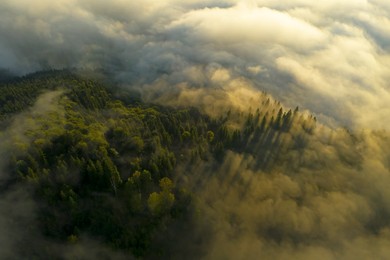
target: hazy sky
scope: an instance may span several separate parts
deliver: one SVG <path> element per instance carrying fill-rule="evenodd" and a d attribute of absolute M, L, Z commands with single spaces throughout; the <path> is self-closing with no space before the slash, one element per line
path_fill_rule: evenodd
<path fill-rule="evenodd" d="M 145 88 L 157 85 L 160 92 L 179 91 L 196 88 L 224 88 L 236 79 L 245 85 L 266 91 L 289 107 L 299 106 L 313 112 L 325 123 L 367 128 L 390 128 L 386 115 L 390 115 L 390 18 L 390 2 L 386 0 L 373 0 L 315 1 L 305 0 L 283 1 L 279 0 L 227 1 L 193 1 L 165 0 L 161 1 L 97 0 L 60 0 L 56 1 L 42 0 L 1 0 L 0 5 L 0 67 L 21 73 L 30 72 L 44 68 L 80 67 L 85 68 L 102 68 L 127 85 Z"/>

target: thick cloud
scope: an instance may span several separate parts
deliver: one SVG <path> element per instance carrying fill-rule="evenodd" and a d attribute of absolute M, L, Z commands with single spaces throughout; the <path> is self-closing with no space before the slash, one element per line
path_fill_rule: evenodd
<path fill-rule="evenodd" d="M 209 79 L 201 75 L 207 73 L 201 68 L 213 64 L 220 65 L 235 77 L 245 77 L 256 86 L 261 86 L 289 105 L 301 104 L 319 114 L 336 118 L 344 123 L 366 125 L 371 124 L 383 125 L 380 119 L 387 111 L 381 109 L 388 99 L 384 84 L 387 76 L 386 60 L 386 12 L 378 8 L 382 3 L 369 3 L 362 1 L 346 1 L 341 6 L 335 2 L 316 4 L 306 1 L 296 1 L 287 5 L 276 1 L 254 1 L 250 3 L 216 2 L 208 5 L 199 1 L 181 3 L 177 1 L 163 1 L 138 4 L 125 1 L 114 1 L 109 3 L 102 1 L 60 1 L 54 4 L 42 0 L 33 4 L 23 1 L 3 2 L 2 28 L 4 67 L 19 68 L 23 71 L 44 67 L 83 66 L 89 68 L 101 67 L 131 85 L 149 83 L 163 77 L 168 78 L 170 85 L 188 81 L 198 86 L 210 85 Z M 189 77 L 187 71 L 198 70 L 200 75 Z M 327 103 L 316 106 L 316 99 L 324 99 Z M 309 98 L 300 98 L 302 91 L 308 94 Z M 335 112 L 341 109 L 346 111 L 342 116 Z M 372 100 L 379 98 L 384 101 L 378 103 Z M 250 70 L 257 67 L 263 70 Z M 373 109 L 377 112 L 366 112 Z"/>
<path fill-rule="evenodd" d="M 5 0 L 0 3 L 0 67 L 21 73 L 47 68 L 77 67 L 91 69 L 102 69 L 128 86 L 136 86 L 144 90 L 155 83 L 162 87 L 161 81 L 165 81 L 166 89 L 160 90 L 159 95 L 180 91 L 177 87 L 185 83 L 190 87 L 203 88 L 224 87 L 227 80 L 244 78 L 248 85 L 268 92 L 289 107 L 298 105 L 312 111 L 323 121 L 356 127 L 389 128 L 388 123 L 383 118 L 390 112 L 387 105 L 390 100 L 388 83 L 390 76 L 389 60 L 390 20 L 390 7 L 386 1 L 366 1 L 360 0 L 315 2 L 306 0 L 284 1 L 255 0 L 251 1 L 178 1 L 174 0 L 137 2 L 124 0 L 106 1 L 28 1 L 24 0 L 12 1 Z M 210 68 L 219 68 L 225 73 L 210 76 Z"/>

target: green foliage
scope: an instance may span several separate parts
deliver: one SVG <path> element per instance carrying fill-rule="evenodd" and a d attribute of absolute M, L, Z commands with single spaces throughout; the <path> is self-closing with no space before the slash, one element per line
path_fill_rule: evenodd
<path fill-rule="evenodd" d="M 148 201 L 148 205 L 150 210 L 153 215 L 158 216 L 168 212 L 171 208 L 173 205 L 175 199 L 174 195 L 170 192 L 166 191 L 163 191 L 159 193 L 154 192 L 149 196 Z"/>
<path fill-rule="evenodd" d="M 171 180 L 167 177 L 162 178 L 159 182 L 159 185 L 162 191 L 165 191 L 170 192 L 173 188 L 173 184 Z"/>
<path fill-rule="evenodd" d="M 207 131 L 207 141 L 211 143 L 213 141 L 215 136 L 213 132 L 211 131 Z"/>
<path fill-rule="evenodd" d="M 103 86 L 63 71 L 55 71 L 30 76 L 2 86 L 3 90 L 1 100 L 14 109 L 0 108 L 2 122 L 14 113 L 29 109 L 40 94 L 46 91 L 62 89 L 63 93 L 58 101 L 57 108 L 47 116 L 31 119 L 33 127 L 26 127 L 25 132 L 32 142 L 14 143 L 20 147 L 9 164 L 9 169 L 23 181 L 27 182 L 35 187 L 37 197 L 43 205 L 39 213 L 39 218 L 43 232 L 47 236 L 77 244 L 79 234 L 84 232 L 100 237 L 114 248 L 129 250 L 136 256 L 143 256 L 148 249 L 155 233 L 165 226 L 167 222 L 183 221 L 185 208 L 190 207 L 188 196 L 177 189 L 171 180 L 179 155 L 188 154 L 193 150 L 201 150 L 204 156 L 212 156 L 208 147 L 213 138 L 212 131 L 208 130 L 211 120 L 194 109 L 179 110 L 156 107 L 138 103 L 128 103 L 112 98 L 113 94 Z"/>
<path fill-rule="evenodd" d="M 151 193 L 148 199 L 148 205 L 149 209 L 154 216 L 159 216 L 165 214 L 170 211 L 174 203 L 175 199 L 175 195 L 171 192 L 173 188 L 173 184 L 171 180 L 169 178 L 165 177 L 159 181 L 159 185 L 161 189 L 160 193 L 155 192 Z"/>
<path fill-rule="evenodd" d="M 201 160 L 210 161 L 214 159 L 223 160 L 227 150 L 253 154 L 259 158 L 270 154 L 277 158 L 278 144 L 280 136 L 288 132 L 295 122 L 302 130 L 299 136 L 293 136 L 299 146 L 304 146 L 305 135 L 310 135 L 315 129 L 315 118 L 300 118 L 297 110 L 285 112 L 280 108 L 271 114 L 269 99 L 263 104 L 267 112 L 258 111 L 242 116 L 241 128 L 230 128 L 227 123 L 233 115 L 229 110 L 226 118 L 212 119 L 194 109 L 176 109 L 153 106 L 137 102 L 116 99 L 112 91 L 97 83 L 83 79 L 65 71 L 52 71 L 28 76 L 7 84 L 0 85 L 0 119 L 3 126 L 11 116 L 32 106 L 39 95 L 46 91 L 62 89 L 63 93 L 58 102 L 58 109 L 42 117 L 31 118 L 34 127 L 26 127 L 24 134 L 29 137 L 31 143 L 15 138 L 15 153 L 9 163 L 9 169 L 19 178 L 35 187 L 37 197 L 42 205 L 38 216 L 44 235 L 76 244 L 81 233 L 97 236 L 114 248 L 126 250 L 138 257 L 147 255 L 155 235 L 170 223 L 186 222 L 186 214 L 190 214 L 193 200 L 190 194 L 172 181 L 181 173 L 175 170 L 178 165 L 194 165 Z"/>

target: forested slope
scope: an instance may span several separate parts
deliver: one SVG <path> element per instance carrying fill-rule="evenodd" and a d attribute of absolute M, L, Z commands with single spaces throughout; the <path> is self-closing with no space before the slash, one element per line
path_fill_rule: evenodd
<path fill-rule="evenodd" d="M 277 103 L 264 96 L 264 100 L 258 107 L 248 112 L 228 110 L 217 118 L 212 118 L 199 112 L 194 108 L 164 107 L 123 98 L 117 98 L 115 90 L 93 81 L 82 78 L 68 71 L 49 71 L 18 78 L 0 85 L 0 117 L 2 121 L 2 138 L 6 140 L 4 170 L 7 174 L 7 181 L 3 182 L 4 190 L 17 181 L 25 184 L 33 190 L 34 199 L 38 204 L 37 217 L 40 232 L 48 239 L 76 245 L 79 239 L 85 235 L 98 239 L 114 249 L 118 249 L 137 257 L 162 258 L 172 257 L 177 249 L 174 242 L 166 243 L 165 238 L 174 238 L 177 227 L 185 228 L 187 238 L 195 238 L 195 223 L 203 214 L 197 206 L 198 197 L 197 188 L 202 189 L 211 171 L 219 172 L 231 152 L 251 156 L 250 168 L 258 170 L 287 169 L 286 174 L 292 174 L 299 170 L 304 152 L 316 128 L 315 117 L 301 115 L 298 109 L 286 111 Z M 38 257 L 53 256 L 53 252 L 32 250 Z M 347 165 L 354 163 L 348 157 L 349 150 L 342 162 Z M 207 165 L 207 171 L 198 165 Z M 18 124 L 18 132 L 13 128 Z M 198 257 L 204 253 L 200 249 Z M 322 158 L 317 158 L 319 164 Z"/>

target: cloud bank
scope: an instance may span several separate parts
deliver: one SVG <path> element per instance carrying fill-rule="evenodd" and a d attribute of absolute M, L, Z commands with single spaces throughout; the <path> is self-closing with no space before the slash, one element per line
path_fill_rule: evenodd
<path fill-rule="evenodd" d="M 388 105 L 390 100 L 389 85 L 390 63 L 390 7 L 386 1 L 370 0 L 328 1 L 322 4 L 304 0 L 284 1 L 255 0 L 251 1 L 179 1 L 175 0 L 136 2 L 123 0 L 99 1 L 60 0 L 55 2 L 42 0 L 32 2 L 24 0 L 11 1 L 5 0 L 0 3 L 0 67 L 21 74 L 41 69 L 71 67 L 103 70 L 124 84 L 144 89 L 153 84 L 165 82 L 164 87 L 160 92 L 177 91 L 177 86 L 185 84 L 192 88 L 223 88 L 230 79 L 245 79 L 249 86 L 266 91 L 289 107 L 299 106 L 310 110 L 325 122 L 353 127 L 378 128 L 390 128 L 383 118 L 390 113 Z"/>

